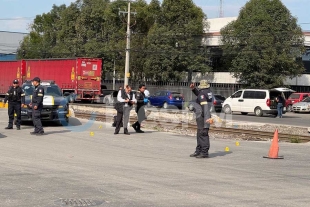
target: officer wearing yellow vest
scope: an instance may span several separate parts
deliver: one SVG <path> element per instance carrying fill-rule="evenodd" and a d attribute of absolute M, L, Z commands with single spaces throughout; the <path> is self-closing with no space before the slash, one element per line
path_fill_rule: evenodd
<path fill-rule="evenodd" d="M 25 95 L 21 87 L 19 87 L 19 82 L 16 78 L 14 81 L 13 79 L 13 84 L 10 88 L 6 94 L 4 101 L 4 105 L 8 100 L 8 109 L 9 121 L 8 126 L 4 129 L 13 129 L 13 125 L 14 115 L 16 112 L 17 121 L 16 119 L 16 124 L 17 130 L 20 130 L 21 120 L 21 108 L 23 104 L 24 106 L 25 100 Z"/>
<path fill-rule="evenodd" d="M 197 103 L 197 107 L 195 110 L 196 115 L 197 131 L 197 143 L 196 150 L 192 155 L 191 153 L 190 157 L 203 158 L 208 158 L 209 156 L 208 152 L 210 147 L 209 135 L 208 134 L 210 126 L 211 119 L 211 115 L 210 111 L 212 106 L 213 96 L 213 95 L 210 89 L 210 84 L 205 80 L 201 80 L 197 90 L 194 85 L 193 82 L 190 86 L 190 89 L 191 87 L 193 93 L 197 96 L 196 103 Z"/>

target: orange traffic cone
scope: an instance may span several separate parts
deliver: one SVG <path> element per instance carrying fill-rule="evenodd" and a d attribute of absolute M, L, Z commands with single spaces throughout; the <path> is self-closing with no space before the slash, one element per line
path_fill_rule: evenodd
<path fill-rule="evenodd" d="M 264 156 L 264 158 L 275 159 L 284 159 L 283 156 L 278 156 L 279 149 L 278 140 L 278 129 L 276 129 L 274 135 L 273 139 L 269 152 L 268 156 Z"/>

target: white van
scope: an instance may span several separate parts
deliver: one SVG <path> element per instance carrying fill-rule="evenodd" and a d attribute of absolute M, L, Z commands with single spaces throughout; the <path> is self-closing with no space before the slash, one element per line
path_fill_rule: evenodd
<path fill-rule="evenodd" d="M 277 115 L 277 104 L 275 100 L 280 92 L 285 101 L 286 99 L 283 92 L 293 92 L 293 90 L 285 88 L 275 88 L 270 90 L 266 89 L 247 89 L 239 90 L 225 100 L 223 104 L 223 109 L 224 113 L 229 114 L 235 112 L 241 112 L 241 114 L 246 115 L 249 113 L 253 113 L 257 116 L 263 116 L 263 114 L 270 114 Z M 286 111 L 286 103 L 283 109 L 283 115 Z"/>

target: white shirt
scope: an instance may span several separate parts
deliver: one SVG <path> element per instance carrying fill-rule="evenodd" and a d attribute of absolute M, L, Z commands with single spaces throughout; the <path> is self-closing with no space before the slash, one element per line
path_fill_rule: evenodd
<path fill-rule="evenodd" d="M 146 90 L 144 91 L 145 97 L 149 97 L 150 93 L 148 90 Z"/>
<path fill-rule="evenodd" d="M 122 90 L 119 90 L 117 97 L 117 100 L 120 102 L 125 102 L 125 99 L 122 98 Z M 133 94 L 132 100 L 135 104 L 137 101 L 135 97 L 135 94 Z M 128 94 L 126 93 L 128 97 L 129 100 L 130 98 L 130 94 Z"/>

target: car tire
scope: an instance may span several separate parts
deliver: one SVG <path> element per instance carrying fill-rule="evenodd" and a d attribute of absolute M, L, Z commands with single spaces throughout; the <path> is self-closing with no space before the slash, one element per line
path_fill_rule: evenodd
<path fill-rule="evenodd" d="M 261 108 L 260 107 L 256 107 L 254 110 L 255 115 L 260 117 L 263 116 L 263 112 Z"/>
<path fill-rule="evenodd" d="M 249 113 L 245 112 L 241 112 L 242 115 L 247 115 Z"/>
<path fill-rule="evenodd" d="M 169 107 L 168 103 L 166 102 L 163 103 L 163 108 L 166 109 L 170 108 Z"/>
<path fill-rule="evenodd" d="M 223 109 L 224 113 L 227 114 L 231 114 L 232 113 L 231 108 L 229 105 L 225 105 Z"/>

